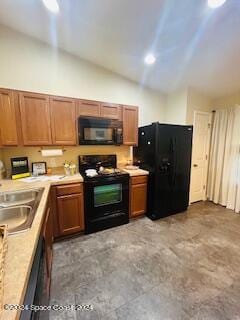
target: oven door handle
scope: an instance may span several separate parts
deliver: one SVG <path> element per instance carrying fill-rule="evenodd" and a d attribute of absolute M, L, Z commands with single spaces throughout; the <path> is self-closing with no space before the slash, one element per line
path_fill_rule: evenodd
<path fill-rule="evenodd" d="M 93 185 L 98 186 L 107 184 L 112 183 L 123 183 L 127 181 L 125 180 L 129 181 L 129 177 L 126 173 L 126 176 L 116 176 L 112 177 L 104 176 L 104 180 L 100 180 L 92 178 L 83 182 L 87 185 Z"/>

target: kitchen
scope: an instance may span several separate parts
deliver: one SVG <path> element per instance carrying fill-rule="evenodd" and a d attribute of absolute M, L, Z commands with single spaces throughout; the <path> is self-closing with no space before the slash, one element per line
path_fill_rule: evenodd
<path fill-rule="evenodd" d="M 239 103 L 238 87 L 231 88 L 232 96 L 216 94 L 217 86 L 215 77 L 208 95 L 191 86 L 162 94 L 163 86 L 158 91 L 149 85 L 141 85 L 141 74 L 135 80 L 136 73 L 130 68 L 115 69 L 114 49 L 106 62 L 105 55 L 111 43 L 104 42 L 106 47 L 98 46 L 97 36 L 104 40 L 106 29 L 97 29 L 98 25 L 110 26 L 103 11 L 109 9 L 108 15 L 116 29 L 126 8 L 126 4 L 119 5 L 120 13 L 115 6 L 97 7 L 75 3 L 68 7 L 61 1 L 52 1 L 59 12 L 49 9 L 44 0 L 30 6 L 24 1 L 24 5 L 4 2 L 3 11 L 0 15 L 0 36 L 2 46 L 0 64 L 2 72 L 0 79 L 0 161 L 0 212 L 1 224 L 8 224 L 8 236 L 4 227 L 2 233 L 1 293 L 4 319 L 27 319 L 31 316 L 42 319 L 165 319 L 193 319 L 196 312 L 200 319 L 228 318 L 239 313 L 236 303 L 238 286 L 233 284 L 239 275 L 236 266 L 238 262 L 239 218 L 238 193 L 235 200 L 217 199 L 214 187 L 216 153 L 220 151 L 212 146 L 220 144 L 216 137 L 221 109 Z M 85 44 L 90 49 L 95 44 L 97 51 L 85 51 L 77 43 L 77 30 L 69 34 L 63 25 L 70 9 L 78 24 L 79 37 L 84 41 L 84 32 L 88 32 L 89 38 Z M 154 72 L 154 64 L 162 63 L 161 58 L 148 54 L 142 62 L 137 57 L 135 62 L 141 71 Z M 217 25 L 222 14 L 239 10 L 238 5 L 228 0 L 222 7 L 217 8 L 212 18 Z M 190 6 L 193 15 L 214 10 L 206 7 L 206 0 L 196 10 L 187 2 L 171 10 L 174 15 Z M 131 52 L 130 39 L 122 38 L 123 34 L 109 29 L 108 37 L 116 47 L 118 41 L 126 44 Z M 58 310 L 25 311 L 15 306 L 20 305 L 60 306 Z M 91 13 L 96 19 L 91 28 L 83 25 L 73 12 L 86 16 Z M 40 31 L 44 20 L 50 31 L 51 22 L 56 27 L 46 38 Z M 217 311 L 211 302 L 224 300 L 229 309 Z M 136 3 L 129 5 L 128 21 L 130 29 L 130 17 L 136 9 Z M 155 16 L 153 0 L 149 9 L 149 17 Z M 237 123 L 238 109 L 234 107 L 233 123 Z M 130 37 L 136 37 L 138 32 L 133 25 Z M 77 309 L 65 310 L 68 305 L 78 305 Z M 17 19 L 17 11 L 26 19 Z M 214 35 L 208 29 L 208 37 L 212 39 Z M 189 303 L 184 306 L 184 300 L 189 298 Z M 237 125 L 233 125 L 233 132 L 237 131 Z M 31 17 L 28 22 L 26 17 L 29 12 Z M 220 263 L 221 269 L 213 271 Z M 134 18 L 136 26 L 141 22 Z M 71 44 L 66 43 L 66 34 Z M 213 41 L 212 50 L 217 47 Z M 134 72 L 127 76 L 127 70 Z"/>

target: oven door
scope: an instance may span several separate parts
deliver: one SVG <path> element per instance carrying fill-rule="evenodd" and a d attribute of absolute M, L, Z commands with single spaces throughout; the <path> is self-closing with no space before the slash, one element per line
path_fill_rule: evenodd
<path fill-rule="evenodd" d="M 92 179 L 85 182 L 85 187 L 84 195 L 85 201 L 85 227 L 86 233 L 90 233 L 108 228 L 125 223 L 129 222 L 129 176 L 123 177 L 104 177 L 104 179 Z"/>
<path fill-rule="evenodd" d="M 121 121 L 105 119 L 92 118 L 80 117 L 78 121 L 79 143 L 81 145 L 117 145 L 122 143 L 122 123 Z"/>

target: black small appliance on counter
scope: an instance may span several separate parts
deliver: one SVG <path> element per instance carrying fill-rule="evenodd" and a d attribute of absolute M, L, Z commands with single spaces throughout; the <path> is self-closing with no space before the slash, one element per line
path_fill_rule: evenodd
<path fill-rule="evenodd" d="M 14 157 L 16 158 L 11 158 L 11 173 L 12 179 L 17 179 L 26 177 L 30 176 L 29 168 L 28 163 L 28 157 Z"/>
<path fill-rule="evenodd" d="M 79 170 L 84 179 L 84 204 L 85 226 L 85 233 L 87 234 L 113 227 L 124 224 L 129 223 L 129 174 L 116 168 L 117 160 L 115 155 L 86 155 L 84 156 L 79 156 Z M 90 169 L 95 169 L 97 173 L 95 176 L 88 176 L 85 171 Z"/>
<path fill-rule="evenodd" d="M 187 209 L 189 202 L 189 194 L 190 176 L 191 164 L 192 142 L 192 134 L 193 126 L 171 125 L 167 124 L 153 123 L 151 125 L 140 127 L 138 131 L 138 147 L 134 147 L 134 163 L 142 168 L 149 171 L 148 194 L 148 201 L 147 216 L 153 220 L 181 212 Z"/>

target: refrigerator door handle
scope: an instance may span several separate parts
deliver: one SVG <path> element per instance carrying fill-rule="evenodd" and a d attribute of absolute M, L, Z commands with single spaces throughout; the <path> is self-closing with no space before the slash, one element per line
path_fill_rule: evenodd
<path fill-rule="evenodd" d="M 177 175 L 176 171 L 177 165 L 177 150 L 176 145 L 177 147 L 177 140 L 175 136 L 174 141 L 174 169 L 173 182 L 173 186 L 175 185 L 176 181 L 176 175 Z"/>
<path fill-rule="evenodd" d="M 170 146 L 171 162 L 171 169 L 169 177 L 169 182 L 171 187 L 173 187 L 174 182 L 175 166 L 175 155 L 174 157 L 175 151 L 174 142 L 173 138 L 171 138 L 170 142 Z"/>
<path fill-rule="evenodd" d="M 176 175 L 177 159 L 177 151 L 176 144 L 177 146 L 176 138 L 176 137 L 171 139 L 172 151 L 172 171 L 171 184 L 173 188 L 176 182 Z"/>

